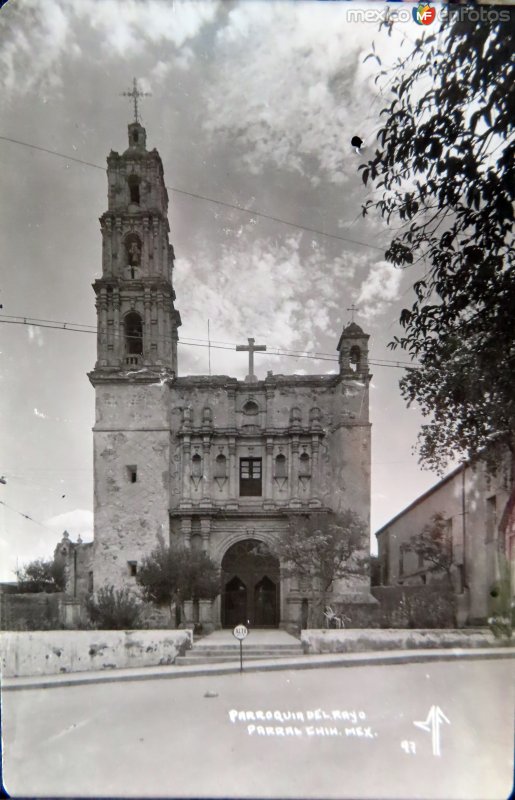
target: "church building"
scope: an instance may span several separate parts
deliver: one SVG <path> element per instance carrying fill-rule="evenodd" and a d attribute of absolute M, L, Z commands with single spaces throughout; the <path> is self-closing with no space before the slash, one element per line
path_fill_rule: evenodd
<path fill-rule="evenodd" d="M 205 628 L 230 627 L 243 621 L 253 626 L 293 628 L 302 624 L 310 588 L 281 574 L 281 565 L 269 550 L 293 518 L 316 511 L 354 510 L 364 522 L 368 533 L 362 547 L 367 553 L 370 504 L 370 451 L 368 337 L 354 321 L 345 327 L 338 342 L 339 369 L 335 375 L 255 375 L 253 353 L 261 348 L 250 338 L 243 348 L 249 361 L 249 373 L 244 381 L 224 375 L 182 375 L 178 363 L 178 330 L 181 324 L 174 288 L 174 249 L 169 240 L 168 199 L 161 159 L 156 149 L 147 150 L 146 131 L 137 119 L 128 126 L 128 148 L 121 154 L 112 151 L 107 158 L 108 196 L 107 209 L 100 219 L 102 235 L 102 275 L 94 284 L 98 322 L 97 361 L 89 376 L 96 393 L 96 419 L 94 427 L 94 538 L 92 565 L 94 590 L 106 585 L 137 587 L 136 577 L 141 560 L 156 547 L 158 535 L 182 541 L 187 547 L 204 549 L 220 567 L 220 592 L 215 601 L 200 602 L 200 620 Z M 342 583 L 332 591 L 335 601 L 362 602 L 369 598 L 369 577 L 364 575 Z"/>

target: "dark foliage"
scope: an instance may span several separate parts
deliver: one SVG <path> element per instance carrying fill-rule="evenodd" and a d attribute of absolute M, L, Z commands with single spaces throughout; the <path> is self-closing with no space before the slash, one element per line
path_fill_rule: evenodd
<path fill-rule="evenodd" d="M 158 545 L 148 557 L 144 558 L 137 575 L 137 579 L 145 599 L 156 604 L 180 604 L 185 600 L 212 599 L 220 592 L 219 572 L 218 567 L 205 552 L 192 550 L 176 542 L 169 546 L 164 543 L 163 539 L 159 538 Z"/>
<path fill-rule="evenodd" d="M 65 588 L 65 571 L 63 562 L 40 558 L 33 561 L 15 571 L 16 576 L 18 583 L 18 592 L 23 593 L 52 592 L 62 592 Z"/>
<path fill-rule="evenodd" d="M 382 196 L 365 203 L 364 214 L 374 207 L 390 225 L 399 224 L 385 257 L 399 268 L 418 266 L 421 277 L 414 282 L 415 300 L 410 308 L 403 309 L 400 320 L 404 333 L 389 345 L 407 351 L 418 364 L 401 381 L 401 391 L 408 404 L 417 403 L 427 420 L 418 439 L 422 463 L 439 469 L 460 452 L 473 457 L 494 441 L 505 441 L 513 450 L 515 425 L 515 271 L 513 263 L 513 202 L 515 198 L 513 120 L 515 116 L 515 85 L 512 23 L 500 21 L 486 24 L 451 19 L 439 31 L 421 36 L 411 54 L 378 77 L 388 75 L 394 99 L 383 111 L 385 122 L 378 134 L 379 146 L 373 158 L 361 168 L 364 183 L 372 183 Z"/>
<path fill-rule="evenodd" d="M 336 580 L 356 575 L 363 575 L 368 565 L 368 557 L 364 556 L 366 532 L 364 524 L 352 510 L 346 510 L 339 514 L 317 512 L 304 517 L 292 516 L 286 531 L 275 544 L 274 553 L 284 565 L 284 574 L 299 579 L 308 579 L 311 588 L 310 618 L 307 625 L 314 626 L 321 626 L 328 593 Z"/>
<path fill-rule="evenodd" d="M 96 596 L 91 595 L 86 598 L 86 608 L 91 621 L 96 628 L 107 630 L 119 630 L 137 627 L 142 609 L 142 604 L 127 587 L 116 590 L 112 585 L 106 585 L 97 591 Z"/>

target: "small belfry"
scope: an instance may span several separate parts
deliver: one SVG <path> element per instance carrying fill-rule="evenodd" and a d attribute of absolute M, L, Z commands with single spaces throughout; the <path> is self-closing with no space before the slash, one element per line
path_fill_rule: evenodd
<path fill-rule="evenodd" d="M 140 122 L 138 100 L 148 94 L 139 91 L 135 78 L 132 92 L 123 94 L 134 101 L 134 121 L 128 125 L 128 148 L 121 154 L 112 150 L 107 159 L 108 195 L 108 209 L 100 218 L 102 237 L 102 277 L 94 282 L 98 322 L 97 361 L 91 377 L 92 382 L 103 374 L 116 372 L 122 378 L 124 372 L 140 369 L 177 374 L 177 330 L 181 323 L 180 316 L 174 305 L 175 295 L 173 284 L 174 250 L 169 240 L 168 195 L 165 185 L 162 161 L 156 149 L 147 151 L 146 131 Z"/>

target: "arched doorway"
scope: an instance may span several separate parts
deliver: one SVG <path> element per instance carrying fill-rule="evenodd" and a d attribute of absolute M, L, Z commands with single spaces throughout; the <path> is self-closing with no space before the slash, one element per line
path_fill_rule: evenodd
<path fill-rule="evenodd" d="M 279 620 L 279 562 L 270 552 L 266 544 L 255 539 L 248 539 L 237 543 L 229 548 L 222 559 L 222 626 L 229 628 L 241 623 L 254 627 L 277 627 Z"/>

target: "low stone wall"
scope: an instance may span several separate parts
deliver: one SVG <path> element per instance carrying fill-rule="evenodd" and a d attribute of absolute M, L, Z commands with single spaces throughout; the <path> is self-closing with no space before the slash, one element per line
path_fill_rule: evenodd
<path fill-rule="evenodd" d="M 173 664 L 177 655 L 183 654 L 192 644 L 192 632 L 188 630 L 166 630 L 102 631 L 97 630 L 75 631 L 50 631 L 20 632 L 4 632 L 0 634 L 2 673 L 4 677 L 19 677 L 96 670 L 152 666 Z"/>
<path fill-rule="evenodd" d="M 412 629 L 408 630 L 394 629 L 352 629 L 338 630 L 308 629 L 301 632 L 301 642 L 305 653 L 312 654 L 379 651 L 398 649 L 451 648 L 464 648 L 515 645 L 515 641 L 498 639 L 487 629 Z"/>

